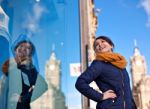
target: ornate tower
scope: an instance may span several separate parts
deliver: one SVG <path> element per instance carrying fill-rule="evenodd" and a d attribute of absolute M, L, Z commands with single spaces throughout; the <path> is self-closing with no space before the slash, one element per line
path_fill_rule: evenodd
<path fill-rule="evenodd" d="M 60 83 L 61 79 L 61 71 L 60 62 L 56 57 L 54 50 L 53 50 L 51 54 L 50 58 L 47 62 L 45 68 L 45 77 L 48 84 L 48 90 L 38 99 L 34 102 L 32 104 L 32 108 L 35 109 L 67 109 L 65 103 L 65 97 L 62 91 L 61 92 L 61 87 Z"/>
<path fill-rule="evenodd" d="M 144 56 L 142 56 L 138 48 L 136 46 L 134 49 L 134 53 L 132 57 L 131 58 L 131 69 L 132 77 L 133 87 L 136 87 L 140 82 L 140 81 L 142 78 L 143 77 L 146 75 L 147 69 L 146 62 Z"/>
<path fill-rule="evenodd" d="M 61 86 L 60 85 L 60 80 L 61 82 L 60 75 L 61 77 L 60 72 L 60 61 L 56 59 L 56 56 L 54 50 L 51 54 L 50 59 L 47 63 L 46 66 L 46 74 L 45 75 L 49 88 L 51 84 L 52 86 L 59 90 Z"/>
<path fill-rule="evenodd" d="M 149 109 L 150 103 L 150 97 L 149 99 L 150 93 L 150 86 L 149 88 L 150 80 L 150 76 L 147 75 L 147 67 L 146 62 L 144 56 L 142 56 L 138 48 L 137 47 L 135 43 L 134 53 L 132 57 L 131 58 L 131 66 L 132 82 L 133 90 L 133 94 L 136 104 L 138 108 L 139 109 Z"/>

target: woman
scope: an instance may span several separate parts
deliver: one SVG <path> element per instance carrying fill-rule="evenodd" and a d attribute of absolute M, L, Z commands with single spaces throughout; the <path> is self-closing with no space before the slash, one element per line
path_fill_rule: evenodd
<path fill-rule="evenodd" d="M 47 89 L 47 84 L 43 77 L 40 76 L 39 72 L 37 59 L 36 55 L 36 51 L 34 46 L 32 42 L 30 41 L 26 35 L 20 35 L 18 39 L 16 40 L 12 46 L 13 53 L 14 55 L 14 59 L 10 59 L 9 62 L 9 75 L 8 73 L 9 79 L 9 92 L 8 96 L 9 98 L 8 105 L 8 109 L 29 109 L 31 108 L 30 103 L 34 100 L 41 96 Z"/>
<path fill-rule="evenodd" d="M 14 59 L 16 59 L 18 70 L 19 68 L 21 72 L 22 84 L 22 91 L 20 95 L 19 96 L 18 104 L 17 105 L 17 109 L 30 109 L 30 103 L 33 90 L 35 86 L 36 81 L 38 72 L 37 71 L 33 65 L 32 62 L 32 56 L 34 52 L 34 47 L 31 42 L 27 41 L 23 41 L 19 43 L 18 44 L 15 49 L 16 54 L 16 58 Z"/>
<path fill-rule="evenodd" d="M 77 89 L 77 90 L 90 99 L 91 99 L 97 102 L 97 104 L 96 109 L 134 109 L 132 108 L 133 102 L 132 104 L 133 99 L 131 90 L 130 85 L 129 77 L 125 67 L 126 67 L 127 63 L 124 57 L 117 53 L 113 53 L 114 43 L 108 37 L 104 36 L 100 36 L 96 38 L 94 42 L 94 50 L 96 54 L 96 58 L 92 63 L 78 78 L 75 85 Z M 101 91 L 102 92 L 99 92 L 90 87 L 89 84 L 93 81 L 95 81 L 98 87 Z"/>

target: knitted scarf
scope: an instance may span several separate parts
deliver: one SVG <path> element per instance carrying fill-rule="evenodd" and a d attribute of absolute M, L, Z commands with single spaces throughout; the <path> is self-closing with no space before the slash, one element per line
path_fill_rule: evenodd
<path fill-rule="evenodd" d="M 96 53 L 96 59 L 99 60 L 107 62 L 109 62 L 115 66 L 121 69 L 124 69 L 126 67 L 127 63 L 126 59 L 121 55 L 117 53 Z"/>

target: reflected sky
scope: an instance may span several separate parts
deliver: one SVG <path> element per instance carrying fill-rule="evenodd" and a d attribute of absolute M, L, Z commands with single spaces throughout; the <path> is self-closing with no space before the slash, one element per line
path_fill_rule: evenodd
<path fill-rule="evenodd" d="M 76 103 L 71 100 L 73 96 L 69 96 L 76 92 L 74 85 L 76 78 L 72 77 L 70 77 L 69 66 L 70 63 L 75 63 L 80 61 L 79 55 L 79 26 L 78 5 L 78 1 L 73 1 L 65 0 L 67 1 L 61 0 L 41 0 L 37 1 L 33 0 L 6 0 L 9 2 L 5 2 L 4 9 L 5 9 L 8 14 L 9 12 L 11 22 L 10 23 L 11 44 L 15 42 L 15 41 L 19 36 L 21 34 L 26 34 L 28 35 L 35 46 L 37 51 L 37 56 L 39 64 L 39 72 L 44 78 L 45 74 L 45 68 L 46 62 L 50 57 L 50 55 L 52 51 L 53 48 L 55 50 L 56 56 L 61 62 L 61 71 L 62 75 L 61 80 L 62 85 L 61 86 L 64 93 L 66 97 L 66 103 L 69 107 L 70 106 L 78 104 Z M 80 95 L 78 92 L 77 96 L 79 96 L 79 100 L 75 100 L 80 104 Z M 11 10 L 7 9 L 11 8 Z"/>
<path fill-rule="evenodd" d="M 6 0 L 2 5 L 4 9 L 7 13 L 10 18 L 10 23 L 9 27 L 11 38 L 11 44 L 18 38 L 20 34 L 26 34 L 30 36 L 30 39 L 34 44 L 36 48 L 39 65 L 40 74 L 45 77 L 45 68 L 46 62 L 50 57 L 53 48 L 56 54 L 56 56 L 61 62 L 61 68 L 62 74 L 61 83 L 62 90 L 66 97 L 66 104 L 70 107 L 77 107 L 74 109 L 80 109 L 81 97 L 74 87 L 74 84 L 76 80 L 76 77 L 70 77 L 69 64 L 72 63 L 76 63 L 80 62 L 79 35 L 80 37 L 79 28 L 79 19 L 78 0 Z M 140 0 L 136 0 L 132 1 L 128 0 L 117 0 L 113 1 L 99 0 L 95 0 L 95 8 L 99 8 L 101 10 L 98 16 L 98 26 L 97 30 L 96 35 L 108 35 L 114 42 L 116 44 L 115 51 L 120 53 L 124 55 L 129 62 L 130 57 L 133 53 L 134 43 L 134 39 L 138 40 L 137 41 L 137 45 L 139 46 L 141 53 L 145 56 L 146 60 L 150 60 L 149 44 L 150 39 L 149 37 L 150 33 L 150 29 L 146 24 L 148 23 L 149 15 L 148 11 L 145 11 L 144 4 L 142 5 Z M 129 63 L 127 68 L 130 73 L 130 68 Z M 148 65 L 148 69 L 150 66 L 150 62 L 147 61 Z M 146 1 L 148 0 L 141 0 Z"/>

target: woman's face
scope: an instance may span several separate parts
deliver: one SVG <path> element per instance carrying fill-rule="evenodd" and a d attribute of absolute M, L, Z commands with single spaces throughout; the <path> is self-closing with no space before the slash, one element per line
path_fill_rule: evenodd
<path fill-rule="evenodd" d="M 21 60 L 28 58 L 30 58 L 32 54 L 31 51 L 32 53 L 32 48 L 30 44 L 31 43 L 22 43 L 17 47 L 16 52 L 16 57 L 20 59 Z"/>
<path fill-rule="evenodd" d="M 98 53 L 98 52 L 101 53 L 108 52 L 112 52 L 112 50 L 113 46 L 111 45 L 106 41 L 102 39 L 97 39 L 95 43 L 95 52 Z"/>

